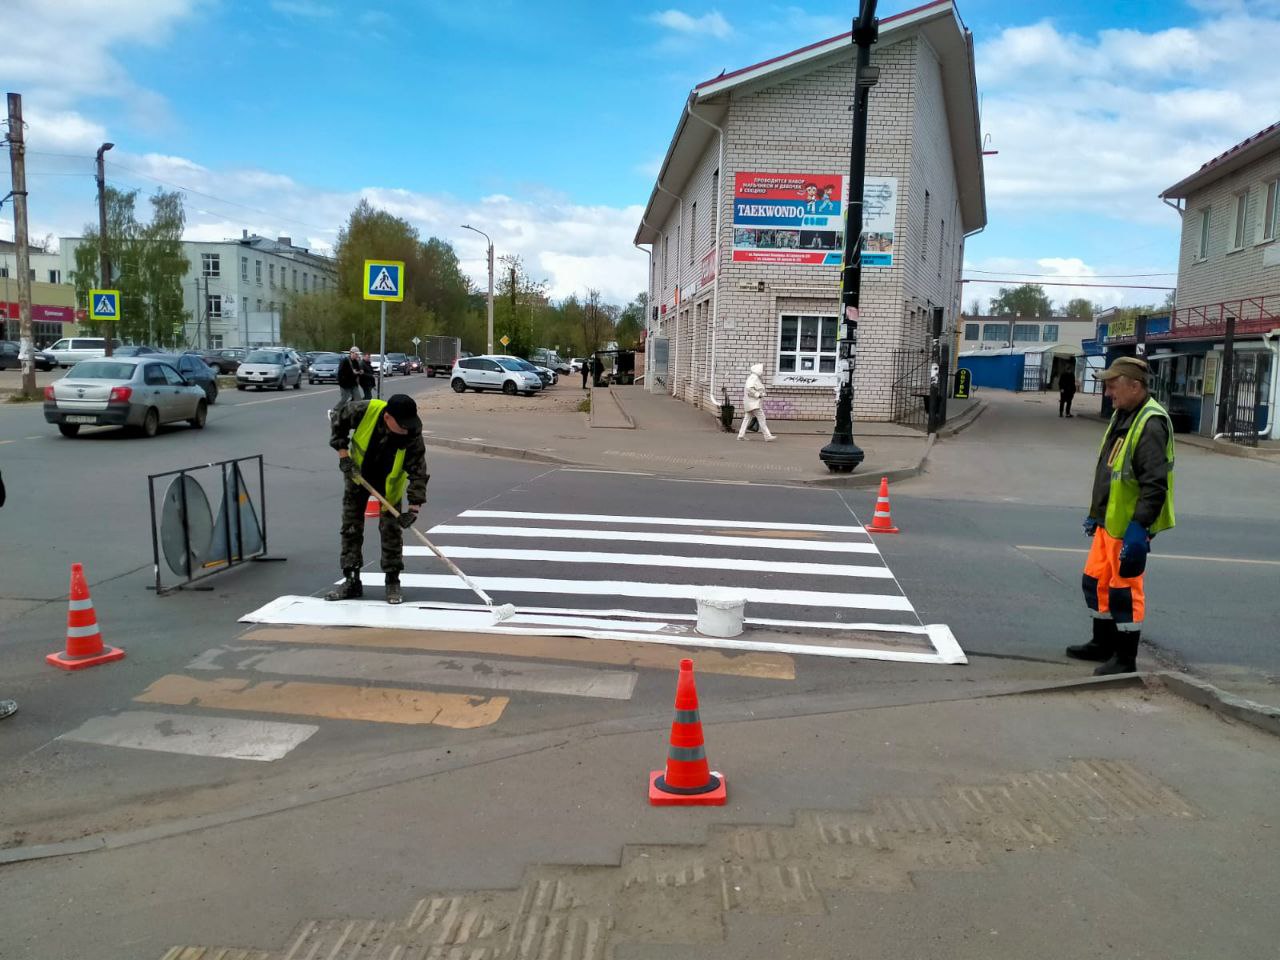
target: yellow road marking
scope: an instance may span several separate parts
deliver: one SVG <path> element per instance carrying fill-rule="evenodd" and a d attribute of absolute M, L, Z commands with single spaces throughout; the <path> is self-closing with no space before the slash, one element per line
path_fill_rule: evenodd
<path fill-rule="evenodd" d="M 588 638 L 498 635 L 334 627 L 302 627 L 266 628 L 258 627 L 244 634 L 241 640 L 289 643 L 305 643 L 487 654 L 539 659 L 596 663 L 656 669 L 677 669 L 681 659 L 693 656 L 699 672 L 777 680 L 795 680 L 795 661 L 791 655 L 760 652 L 734 654 L 700 649 L 695 653 L 670 645 Z"/>
<path fill-rule="evenodd" d="M 1280 566 L 1280 560 L 1257 559 L 1171 554 L 1159 553 L 1153 551 L 1149 557 L 1154 560 L 1158 559 L 1260 565 Z M 1073 548 L 1027 545 L 1017 545 L 1014 549 L 1036 551 L 1088 554 L 1088 548 Z"/>
<path fill-rule="evenodd" d="M 168 675 L 158 679 L 134 699 L 139 702 L 233 710 L 403 724 L 429 724 L 458 729 L 468 729 L 490 725 L 500 718 L 510 698 L 431 692 L 397 688 L 369 687 L 289 681 L 251 681 L 246 679 L 221 677 L 207 680 L 178 675 Z"/>

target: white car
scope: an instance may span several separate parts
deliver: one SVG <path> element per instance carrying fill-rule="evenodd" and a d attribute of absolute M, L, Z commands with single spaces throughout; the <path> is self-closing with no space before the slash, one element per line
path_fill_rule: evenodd
<path fill-rule="evenodd" d="M 376 354 L 371 354 L 366 359 L 369 368 L 374 374 L 378 374 L 382 367 L 383 356 Z M 384 374 L 384 378 L 391 378 L 397 373 L 395 363 L 388 363 Z"/>
<path fill-rule="evenodd" d="M 502 356 L 477 356 L 456 360 L 451 373 L 451 388 L 458 393 L 462 393 L 469 387 L 479 392 L 485 390 L 499 390 L 508 395 L 519 393 L 530 396 L 543 387 L 542 379 L 532 369 L 525 369 L 522 361 Z"/>
<path fill-rule="evenodd" d="M 106 339 L 90 337 L 61 338 L 46 350 L 52 355 L 59 367 L 69 367 L 82 360 L 104 357 L 106 352 Z M 121 346 L 120 341 L 114 339 L 112 344 L 116 347 Z"/>

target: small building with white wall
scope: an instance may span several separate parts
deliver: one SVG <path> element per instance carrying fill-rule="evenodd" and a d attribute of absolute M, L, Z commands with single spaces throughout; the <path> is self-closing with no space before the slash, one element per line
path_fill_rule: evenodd
<path fill-rule="evenodd" d="M 834 416 L 840 267 L 852 121 L 854 47 L 847 33 L 702 82 L 688 95 L 636 234 L 636 244 L 650 248 L 647 385 L 711 411 L 726 395 L 737 404 L 751 364 L 764 363 L 769 416 L 825 420 Z M 943 345 L 951 343 L 959 312 L 964 240 L 987 222 L 972 36 L 950 0 L 938 1 L 883 19 L 870 62 L 881 71 L 870 97 L 859 340 L 855 384 L 855 415 L 862 420 L 892 420 L 907 405 L 919 405 L 904 383 L 927 375 L 930 316 L 940 306 L 944 314 Z"/>

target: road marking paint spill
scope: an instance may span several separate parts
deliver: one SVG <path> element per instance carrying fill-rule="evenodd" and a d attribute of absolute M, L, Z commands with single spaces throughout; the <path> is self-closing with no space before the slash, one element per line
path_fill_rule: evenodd
<path fill-rule="evenodd" d="M 125 711 L 118 714 L 93 718 L 57 739 L 100 745 L 187 755 L 268 762 L 281 759 L 319 730 L 315 725 L 221 717 L 215 717 L 148 711 Z"/>

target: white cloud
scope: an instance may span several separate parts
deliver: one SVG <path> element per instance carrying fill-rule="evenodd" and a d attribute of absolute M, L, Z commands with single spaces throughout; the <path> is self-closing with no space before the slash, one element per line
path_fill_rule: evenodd
<path fill-rule="evenodd" d="M 1077 257 L 1043 257 L 1036 259 L 1001 256 L 995 256 L 972 261 L 966 260 L 962 307 L 966 312 L 974 300 L 978 300 L 982 312 L 986 312 L 990 300 L 996 297 L 1001 289 L 1027 284 L 1039 284 L 1058 310 L 1071 300 L 1077 298 L 1089 300 L 1097 310 L 1113 306 L 1128 306 L 1163 303 L 1166 294 L 1165 290 L 1139 288 L 1173 286 L 1176 278 L 1162 273 L 1168 267 L 1111 263 L 1101 267 Z"/>
<path fill-rule="evenodd" d="M 697 36 L 709 35 L 718 39 L 725 39 L 732 35 L 733 29 L 725 17 L 717 11 L 712 11 L 699 17 L 694 16 L 681 10 L 670 9 L 652 14 L 649 19 L 654 23 L 678 34 Z"/>

